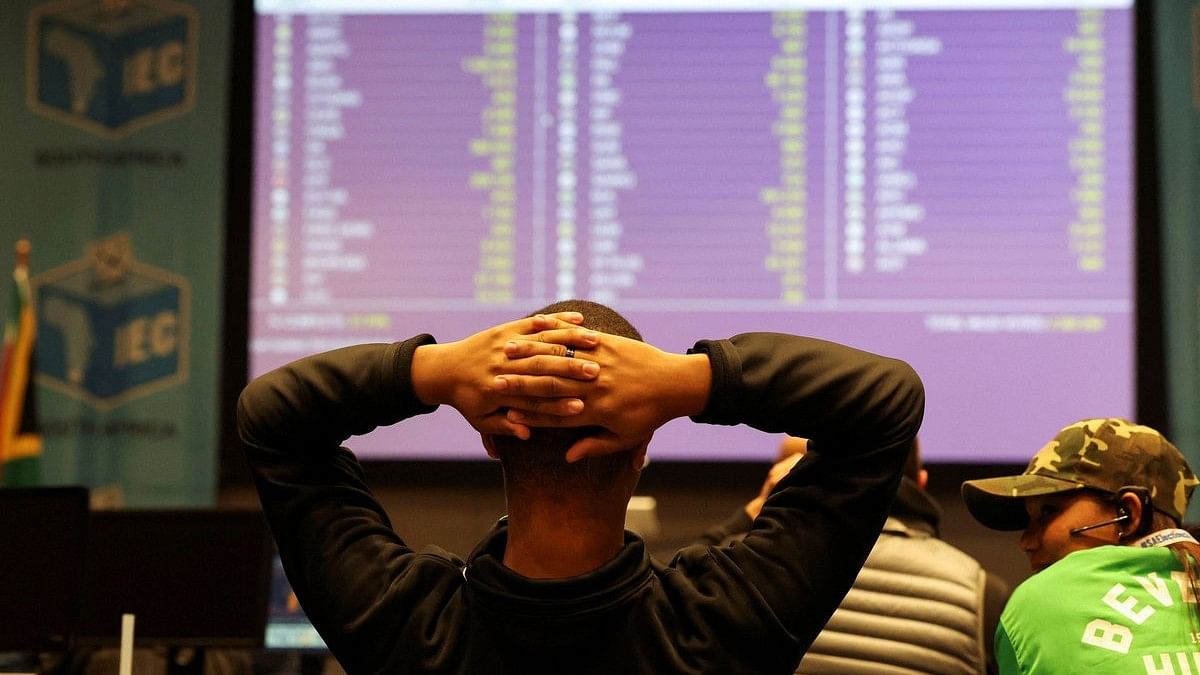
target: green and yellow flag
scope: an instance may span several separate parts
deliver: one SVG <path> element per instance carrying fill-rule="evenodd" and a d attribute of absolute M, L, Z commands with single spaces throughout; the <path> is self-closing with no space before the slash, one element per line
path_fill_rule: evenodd
<path fill-rule="evenodd" d="M 36 325 L 28 277 L 29 242 L 24 240 L 17 244 L 17 262 L 14 272 L 9 310 L 4 330 L 3 359 L 0 368 L 0 486 L 26 486 L 40 484 L 39 460 L 42 444 L 36 421 L 35 392 L 30 380 L 34 369 L 34 349 Z"/>

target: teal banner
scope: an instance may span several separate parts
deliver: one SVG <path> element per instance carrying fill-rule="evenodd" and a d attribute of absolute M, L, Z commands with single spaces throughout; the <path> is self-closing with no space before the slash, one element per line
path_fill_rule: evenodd
<path fill-rule="evenodd" d="M 1200 467 L 1200 2 L 1164 2 L 1153 4 L 1154 66 L 1157 79 L 1157 140 L 1159 188 L 1158 200 L 1162 216 L 1162 237 L 1163 311 L 1166 348 L 1165 358 L 1172 440 L 1186 453 L 1193 467 Z M 1200 499 L 1193 498 L 1190 518 L 1200 517 Z"/>
<path fill-rule="evenodd" d="M 0 123 L 5 149 L 0 158 L 0 247 L 9 247 L 23 236 L 31 241 L 30 271 L 37 322 L 36 371 L 38 420 L 43 437 L 42 483 L 88 485 L 97 500 L 125 506 L 205 506 L 214 504 L 217 452 L 227 113 L 231 3 L 166 0 L 6 0 L 0 4 Z M 0 248 L 0 267 L 12 261 Z"/>

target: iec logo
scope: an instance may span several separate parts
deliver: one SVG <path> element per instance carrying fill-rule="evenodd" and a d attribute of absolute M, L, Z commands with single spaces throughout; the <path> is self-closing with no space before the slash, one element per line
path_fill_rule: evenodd
<path fill-rule="evenodd" d="M 116 138 L 187 111 L 194 104 L 197 16 L 194 7 L 170 0 L 61 0 L 36 6 L 29 15 L 27 46 L 27 102 L 32 111 L 105 137 Z"/>
<path fill-rule="evenodd" d="M 37 369 L 39 382 L 102 410 L 112 409 L 126 402 L 185 381 L 188 373 L 189 286 L 185 278 L 135 261 L 129 234 L 121 234 L 90 244 L 85 257 L 42 274 L 33 279 L 38 317 Z"/>

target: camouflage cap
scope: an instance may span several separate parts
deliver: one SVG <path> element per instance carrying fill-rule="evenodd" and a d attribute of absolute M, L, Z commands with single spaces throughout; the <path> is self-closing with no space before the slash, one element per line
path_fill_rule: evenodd
<path fill-rule="evenodd" d="M 1066 427 L 1038 452 L 1022 475 L 966 481 L 962 486 L 962 496 L 969 511 L 984 526 L 999 530 L 1019 530 L 1027 527 L 1028 519 L 1024 504 L 1024 498 L 1089 488 L 1115 494 L 1123 487 L 1138 486 L 1149 490 L 1154 508 L 1181 522 L 1193 489 L 1199 482 L 1181 452 L 1155 429 L 1116 418 L 1082 420 Z"/>

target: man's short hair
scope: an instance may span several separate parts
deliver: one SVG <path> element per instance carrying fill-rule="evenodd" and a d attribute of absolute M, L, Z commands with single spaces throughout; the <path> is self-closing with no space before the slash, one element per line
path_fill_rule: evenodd
<path fill-rule="evenodd" d="M 588 457 L 571 464 L 565 462 L 565 453 L 577 440 L 601 432 L 598 427 L 580 427 L 576 428 L 533 428 L 529 441 L 523 441 L 511 436 L 493 436 L 496 453 L 504 468 L 506 480 L 510 486 L 533 488 L 542 491 L 578 490 L 583 489 L 596 491 L 609 487 L 631 461 L 630 452 L 621 452 L 599 457 Z M 574 311 L 584 315 L 582 327 L 643 342 L 642 336 L 628 320 L 611 308 L 591 301 L 575 299 L 556 302 L 533 312 L 528 316 Z M 578 350 L 577 355 L 586 358 L 586 350 Z"/>

